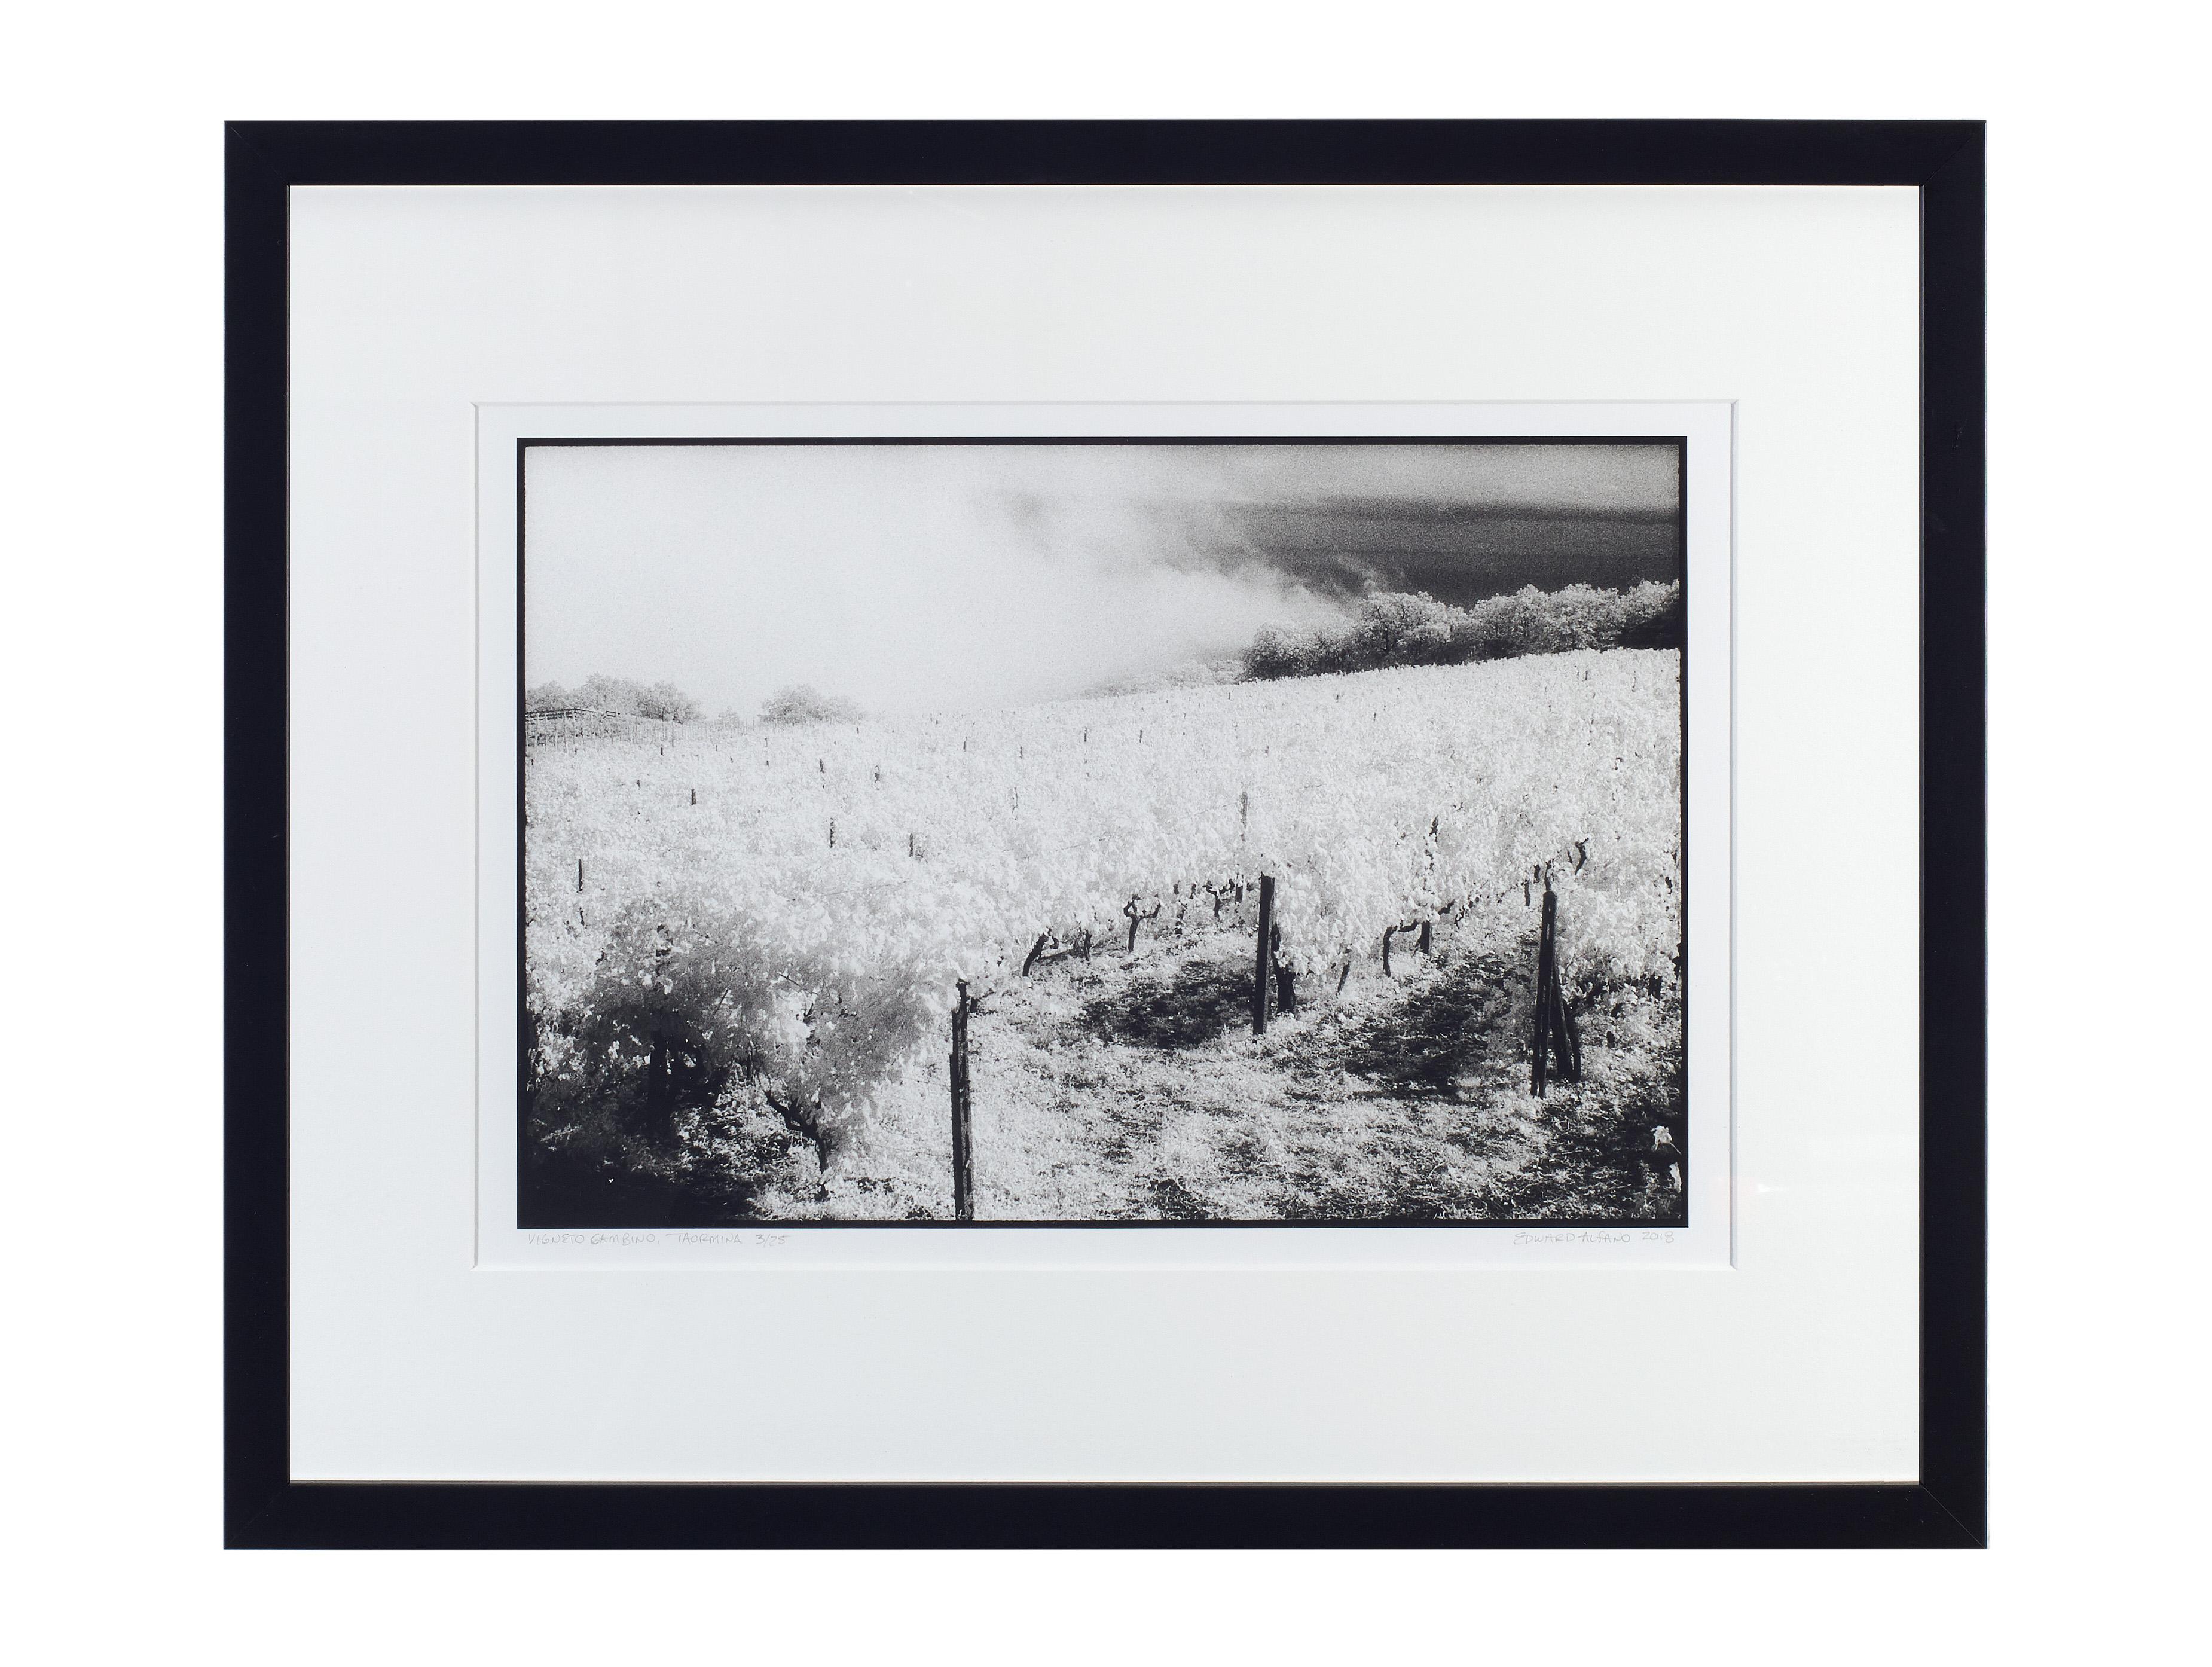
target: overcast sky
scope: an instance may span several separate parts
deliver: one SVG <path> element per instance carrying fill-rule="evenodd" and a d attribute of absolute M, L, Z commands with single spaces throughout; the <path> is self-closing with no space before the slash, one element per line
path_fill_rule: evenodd
<path fill-rule="evenodd" d="M 1423 589 L 1459 602 L 1526 584 L 1617 583 L 1677 576 L 1678 488 L 1673 446 L 807 446 L 532 447 L 527 454 L 526 643 L 528 681 L 574 683 L 593 672 L 679 684 L 708 707 L 751 714 L 772 691 L 800 681 L 884 711 L 1010 704 L 1067 695 L 1187 660 L 1234 654 L 1260 627 L 1333 618 L 1366 586 Z"/>

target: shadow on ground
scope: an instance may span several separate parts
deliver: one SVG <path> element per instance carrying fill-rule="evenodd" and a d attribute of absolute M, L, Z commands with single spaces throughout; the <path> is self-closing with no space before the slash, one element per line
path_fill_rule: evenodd
<path fill-rule="evenodd" d="M 1178 1049 L 1200 1046 L 1249 1019 L 1252 999 L 1251 970 L 1221 961 L 1194 958 L 1180 964 L 1169 978 L 1142 973 L 1117 991 L 1086 1002 L 1077 1019 L 1080 1028 L 1101 1039 L 1134 1047 Z"/>
<path fill-rule="evenodd" d="M 1682 1101 L 1663 1081 L 1635 1082 L 1620 1099 L 1596 1102 L 1574 1090 L 1554 1093 L 1536 1114 L 1540 1137 L 1528 1162 L 1502 1179 L 1497 1193 L 1503 1212 L 1516 1219 L 1579 1216 L 1670 1226 L 1686 1226 L 1686 1190 L 1676 1189 L 1663 1157 L 1655 1154 L 1651 1130 L 1663 1124 L 1672 1134 L 1682 1129 Z"/>
<path fill-rule="evenodd" d="M 1518 1064 L 1524 1056 L 1512 1021 L 1528 1011 L 1529 972 L 1516 960 L 1484 955 L 1447 959 L 1431 977 L 1381 1010 L 1300 1048 L 1303 1064 L 1340 1069 L 1368 1079 L 1389 1093 L 1417 1097 L 1457 1098 L 1462 1080 Z"/>
<path fill-rule="evenodd" d="M 755 1185 L 742 1171 L 704 1165 L 666 1176 L 558 1153 L 542 1153 L 527 1162 L 521 1177 L 518 1226 L 526 1229 L 696 1228 L 729 1225 L 755 1220 Z"/>

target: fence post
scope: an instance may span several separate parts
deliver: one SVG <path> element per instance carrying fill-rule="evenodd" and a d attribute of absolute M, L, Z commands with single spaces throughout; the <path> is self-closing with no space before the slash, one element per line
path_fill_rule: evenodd
<path fill-rule="evenodd" d="M 1555 895 L 1547 883 L 1543 895 L 1534 1007 L 1533 1053 L 1531 1070 L 1531 1092 L 1540 1098 L 1544 1095 L 1547 1080 L 1556 978 Z"/>
<path fill-rule="evenodd" d="M 966 981 L 957 981 L 957 998 L 951 1021 L 951 1046 L 950 1075 L 951 1109 L 951 1145 L 955 1218 L 963 1222 L 973 1220 L 971 1138 L 968 1049 L 968 998 Z"/>
<path fill-rule="evenodd" d="M 1553 1039 L 1561 1074 L 1567 1081 L 1581 1081 L 1582 1065 L 1579 1039 L 1565 1005 L 1563 986 L 1557 975 L 1555 964 L 1552 998 Z"/>
<path fill-rule="evenodd" d="M 1260 879 L 1259 918 L 1255 944 L 1255 981 L 1253 1001 L 1253 1033 L 1256 1036 L 1264 1034 L 1267 1025 L 1270 989 L 1270 946 L 1273 921 L 1274 878 L 1264 873 Z"/>

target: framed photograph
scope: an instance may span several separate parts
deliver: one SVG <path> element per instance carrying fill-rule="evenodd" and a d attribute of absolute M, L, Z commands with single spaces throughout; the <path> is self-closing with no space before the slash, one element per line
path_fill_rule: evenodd
<path fill-rule="evenodd" d="M 1982 136 L 1978 124 L 1974 123 L 236 124 L 228 135 L 228 1536 L 233 1545 L 1980 1544 L 1984 1537 Z"/>
<path fill-rule="evenodd" d="M 1687 1000 L 1693 907 L 1724 941 L 1729 818 L 1726 758 L 1729 413 L 1704 406 L 480 407 L 482 688 L 483 796 L 516 808 L 519 837 L 483 843 L 483 923 L 478 1266 L 1497 1265 L 1728 1265 L 1728 971 L 1723 956 Z"/>

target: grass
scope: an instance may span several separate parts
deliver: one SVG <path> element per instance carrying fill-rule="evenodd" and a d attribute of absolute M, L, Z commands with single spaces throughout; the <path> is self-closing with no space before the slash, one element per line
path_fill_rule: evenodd
<path fill-rule="evenodd" d="M 1248 940 L 1229 931 L 1050 963 L 990 994 L 969 1023 L 977 1219 L 991 1220 L 1680 1222 L 1682 1193 L 1651 1156 L 1656 1125 L 1682 1136 L 1680 1001 L 1671 989 L 1613 989 L 1577 1002 L 1585 1078 L 1529 1093 L 1527 1039 L 1535 956 L 1534 924 L 1522 954 L 1476 953 L 1439 934 L 1436 956 L 1400 952 L 1394 978 L 1356 978 L 1341 998 L 1324 989 L 1253 1037 Z M 942 1060 L 912 1071 L 884 1127 L 924 1131 L 920 1151 L 879 1151 L 866 1142 L 836 1157 L 826 1177 L 808 1148 L 741 1090 L 684 1127 L 684 1153 L 655 1181 L 607 1171 L 634 1226 L 646 1215 L 678 1226 L 769 1219 L 940 1219 L 950 1215 L 949 1104 Z M 589 1180 L 569 1183 L 569 1196 L 591 1203 Z M 663 1189 L 659 1202 L 636 1195 L 641 1183 Z"/>
<path fill-rule="evenodd" d="M 947 1220 L 952 1213 L 945 1001 L 957 977 L 985 995 L 970 1024 L 976 1216 L 993 1220 L 1457 1220 L 1665 1224 L 1680 1219 L 1680 1190 L 1653 1158 L 1656 1130 L 1682 1139 L 1681 1009 L 1674 973 L 1677 709 L 1673 657 L 1624 651 L 1070 703 L 1005 713 L 642 743 L 607 737 L 532 757 L 528 952 L 532 1020 L 548 1040 L 548 1088 L 526 1124 L 526 1218 L 533 1225 L 692 1225 L 767 1220 Z M 1557 868 L 1564 958 L 1587 1075 L 1537 1100 L 1527 1087 L 1539 861 Z M 1250 1035 L 1252 894 L 1200 896 L 1192 875 L 1255 877 L 1273 871 L 1305 967 L 1297 1008 Z M 1385 971 L 1380 929 L 1418 889 L 1435 924 L 1432 955 L 1401 937 Z M 1152 905 L 1129 954 L 1108 907 L 1127 894 Z M 1054 953 L 1022 976 L 1023 953 L 1048 924 Z"/>

